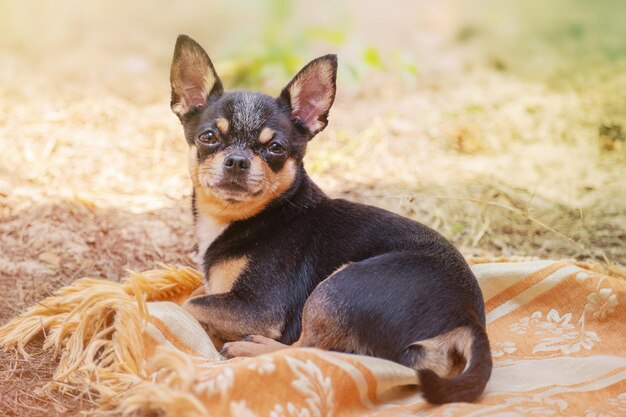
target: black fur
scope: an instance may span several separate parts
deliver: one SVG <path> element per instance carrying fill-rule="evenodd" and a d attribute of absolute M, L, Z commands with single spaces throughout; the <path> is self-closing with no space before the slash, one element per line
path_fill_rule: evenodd
<path fill-rule="evenodd" d="M 203 255 L 206 276 L 211 267 L 225 260 L 246 257 L 249 261 L 228 293 L 202 296 L 189 300 L 191 305 L 204 311 L 204 318 L 225 341 L 239 340 L 250 334 L 261 334 L 291 345 L 301 337 L 303 308 L 327 309 L 318 313 L 333 318 L 333 325 L 351 334 L 359 347 L 358 352 L 389 359 L 411 366 L 419 355 L 411 345 L 463 326 L 471 327 L 474 338 L 470 362 L 465 372 L 453 378 L 444 379 L 429 371 L 419 371 L 425 395 L 430 402 L 473 401 L 481 394 L 491 372 L 491 358 L 485 328 L 484 302 L 477 281 L 463 257 L 443 236 L 424 225 L 378 208 L 327 197 L 309 178 L 302 163 L 307 143 L 316 134 L 294 116 L 289 89 L 296 77 L 276 99 L 262 94 L 246 92 L 222 93 L 221 83 L 206 96 L 206 104 L 180 116 L 188 143 L 197 146 L 199 164 L 212 153 L 235 148 L 257 155 L 275 172 L 280 172 L 288 159 L 295 161 L 297 169 L 292 185 L 252 217 L 232 222 L 212 243 Z M 218 118 L 228 119 L 230 126 L 228 133 L 209 149 L 198 143 L 197 136 L 208 130 L 217 133 L 216 122 Z M 279 156 L 269 154 L 266 147 L 258 142 L 259 131 L 267 126 L 276 132 L 273 139 L 287 151 Z M 315 61 L 315 65 L 326 65 L 333 70 L 331 105 L 334 98 L 334 74 L 337 64 L 335 56 L 326 56 Z M 321 109 L 318 118 L 322 130 L 327 123 L 328 109 Z M 194 191 L 194 216 L 201 216 L 196 205 L 196 195 Z M 336 350 L 348 350 L 344 345 L 331 346 Z M 350 264 L 325 281 L 335 271 L 346 264 Z M 177 95 L 173 91 L 172 103 L 176 105 Z M 271 334 L 270 328 L 278 329 L 278 334 Z M 195 42 L 185 47 L 200 47 Z M 210 63 L 208 70 L 215 71 Z"/>
<path fill-rule="evenodd" d="M 288 110 L 275 99 L 262 94 L 239 91 L 226 93 L 215 99 L 211 105 L 199 110 L 195 115 L 190 116 L 184 124 L 188 143 L 194 144 L 196 136 L 210 129 L 215 135 L 221 135 L 215 125 L 215 120 L 221 117 L 232 121 L 228 133 L 219 139 L 223 140 L 219 147 L 210 149 L 199 145 L 200 157 L 199 162 L 203 161 L 208 155 L 230 147 L 232 148 L 249 149 L 263 157 L 273 171 L 278 172 L 288 157 L 301 159 L 304 155 L 308 141 L 307 133 L 297 128 L 294 124 L 290 122 Z M 273 142 L 279 143 L 289 151 L 284 155 L 278 158 L 267 152 L 264 146 L 257 141 L 260 131 L 265 127 L 271 127 L 276 133 Z M 244 106 L 236 106 L 244 100 L 251 103 Z M 244 117 L 236 117 L 244 110 L 248 111 Z M 242 125 L 241 121 L 250 122 Z"/>

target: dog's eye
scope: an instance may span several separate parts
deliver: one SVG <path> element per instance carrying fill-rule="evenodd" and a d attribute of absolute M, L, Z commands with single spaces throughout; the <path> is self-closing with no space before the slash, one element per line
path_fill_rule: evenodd
<path fill-rule="evenodd" d="M 277 142 L 274 142 L 270 144 L 267 149 L 270 153 L 278 155 L 283 154 L 286 150 L 282 145 Z"/>
<path fill-rule="evenodd" d="M 212 131 L 207 131 L 205 132 L 204 132 L 198 136 L 198 141 L 202 143 L 203 144 L 208 145 L 210 146 L 219 144 L 219 140 L 216 136 Z"/>

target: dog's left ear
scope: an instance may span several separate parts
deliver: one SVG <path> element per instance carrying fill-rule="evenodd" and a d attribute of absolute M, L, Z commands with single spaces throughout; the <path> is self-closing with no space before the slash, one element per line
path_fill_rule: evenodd
<path fill-rule="evenodd" d="M 325 55 L 310 62 L 301 70 L 283 90 L 278 100 L 285 103 L 289 106 L 292 121 L 307 130 L 312 137 L 325 128 L 328 123 L 328 115 L 335 98 L 336 88 L 337 60 L 336 55 Z"/>
<path fill-rule="evenodd" d="M 180 118 L 197 108 L 204 106 L 211 97 L 217 97 L 223 93 L 223 88 L 220 80 L 208 55 L 198 43 L 186 35 L 179 35 L 176 42 L 170 74 L 171 92 L 171 110 Z"/>

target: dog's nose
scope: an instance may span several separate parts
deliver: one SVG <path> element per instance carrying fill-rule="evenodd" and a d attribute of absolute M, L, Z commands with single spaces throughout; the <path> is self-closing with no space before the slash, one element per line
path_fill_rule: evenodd
<path fill-rule="evenodd" d="M 247 157 L 240 155 L 232 154 L 224 159 L 224 166 L 226 170 L 235 173 L 245 171 L 250 168 L 250 161 Z"/>

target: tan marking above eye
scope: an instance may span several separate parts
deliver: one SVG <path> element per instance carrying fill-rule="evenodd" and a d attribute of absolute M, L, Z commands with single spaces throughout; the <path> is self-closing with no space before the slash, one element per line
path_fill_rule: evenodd
<path fill-rule="evenodd" d="M 216 126 L 220 132 L 220 133 L 224 135 L 228 133 L 229 127 L 229 123 L 227 119 L 221 117 L 216 119 Z"/>
<path fill-rule="evenodd" d="M 259 138 L 259 142 L 262 144 L 269 143 L 267 142 L 271 141 L 274 136 L 275 132 L 274 130 L 268 127 L 264 127 L 260 133 Z"/>
<path fill-rule="evenodd" d="M 242 220 L 253 216 L 265 208 L 270 202 L 284 193 L 294 182 L 297 172 L 297 163 L 291 158 L 286 161 L 283 167 L 278 173 L 274 173 L 268 165 L 257 156 L 252 158 L 252 170 L 259 172 L 270 186 L 264 189 L 261 195 L 251 200 L 233 203 L 223 200 L 200 185 L 199 179 L 192 178 L 196 195 L 196 206 L 199 214 L 209 216 L 222 223 L 228 223 L 238 220 Z M 201 175 L 212 167 L 220 166 L 223 162 L 223 152 L 215 154 L 209 161 L 208 157 L 199 167 L 196 174 Z"/>

